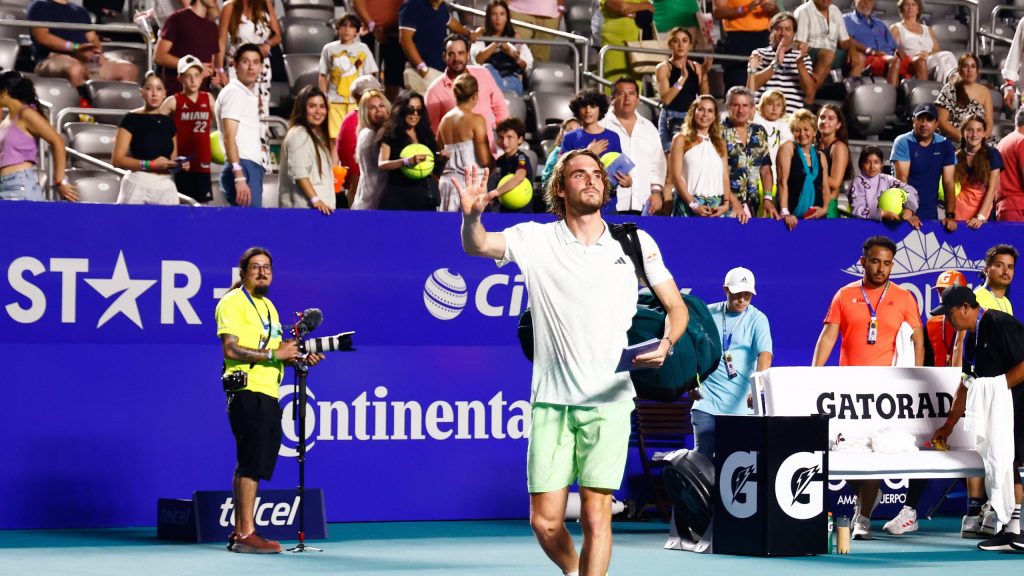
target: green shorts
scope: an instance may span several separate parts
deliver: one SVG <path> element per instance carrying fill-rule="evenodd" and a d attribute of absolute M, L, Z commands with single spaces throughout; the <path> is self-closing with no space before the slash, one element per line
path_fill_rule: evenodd
<path fill-rule="evenodd" d="M 635 406 L 632 400 L 596 407 L 572 406 L 538 403 L 533 404 L 528 453 L 528 488 L 530 493 L 541 493 L 554 491 L 572 485 L 575 480 L 583 487 L 613 490 L 620 489 L 626 461 L 631 427 L 630 416 Z"/>

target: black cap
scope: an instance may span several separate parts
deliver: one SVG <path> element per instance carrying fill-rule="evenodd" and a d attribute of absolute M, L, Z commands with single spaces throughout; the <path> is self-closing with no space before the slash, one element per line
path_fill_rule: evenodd
<path fill-rule="evenodd" d="M 941 305 L 931 310 L 930 316 L 943 316 L 949 313 L 951 310 L 964 304 L 969 304 L 973 307 L 978 307 L 978 302 L 976 296 L 972 290 L 965 286 L 952 286 L 944 290 L 941 300 Z"/>
<path fill-rule="evenodd" d="M 913 118 L 916 118 L 922 115 L 927 115 L 934 119 L 938 119 L 938 114 L 936 106 L 932 103 L 922 103 L 917 105 L 912 114 Z"/>

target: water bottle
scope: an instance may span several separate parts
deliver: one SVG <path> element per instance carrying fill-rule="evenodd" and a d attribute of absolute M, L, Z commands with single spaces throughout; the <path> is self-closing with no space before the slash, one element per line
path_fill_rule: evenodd
<path fill-rule="evenodd" d="M 850 518 L 846 516 L 840 516 L 837 523 L 836 538 L 836 550 L 838 554 L 849 554 L 850 546 Z"/>
<path fill-rule="evenodd" d="M 827 548 L 829 554 L 834 553 L 835 549 L 835 535 L 833 530 L 834 526 L 833 521 L 833 516 L 832 512 L 828 512 L 827 519 Z"/>

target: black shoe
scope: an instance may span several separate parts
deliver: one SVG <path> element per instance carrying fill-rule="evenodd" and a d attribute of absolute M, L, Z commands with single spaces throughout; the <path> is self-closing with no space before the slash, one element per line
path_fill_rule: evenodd
<path fill-rule="evenodd" d="M 1000 532 L 991 538 L 978 543 L 978 548 L 982 550 L 991 551 L 1008 551 L 1013 550 L 1011 544 L 1017 539 L 1021 537 L 1017 534 L 1009 532 L 1008 533 L 1004 527 Z"/>
<path fill-rule="evenodd" d="M 228 535 L 227 550 L 232 551 L 234 545 L 237 538 L 237 534 L 234 530 Z"/>
<path fill-rule="evenodd" d="M 1024 533 L 1017 535 L 1010 543 L 1011 549 L 1018 551 L 1024 551 Z"/>

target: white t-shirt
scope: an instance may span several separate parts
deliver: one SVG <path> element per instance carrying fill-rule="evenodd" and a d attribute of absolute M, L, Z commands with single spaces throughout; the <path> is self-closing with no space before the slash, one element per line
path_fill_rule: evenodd
<path fill-rule="evenodd" d="M 218 96 L 215 105 L 215 112 L 218 122 L 218 129 L 224 134 L 224 121 L 230 119 L 238 121 L 238 125 L 235 140 L 240 159 L 248 160 L 262 164 L 263 155 L 261 150 L 259 96 L 257 91 L 248 89 L 237 78 L 231 80 Z"/>
<path fill-rule="evenodd" d="M 597 406 L 631 400 L 636 395 L 628 372 L 615 373 L 622 349 L 627 345 L 627 333 L 636 310 L 638 285 L 634 265 L 607 227 L 596 243 L 586 247 L 576 239 L 563 221 L 546 224 L 526 222 L 504 230 L 507 251 L 497 265 L 516 262 L 525 277 L 533 317 L 534 351 L 531 402 L 579 406 Z M 645 269 L 651 284 L 655 286 L 672 278 L 653 239 L 643 231 L 639 231 Z"/>
<path fill-rule="evenodd" d="M 343 103 L 354 104 L 351 94 L 351 86 L 355 79 L 361 75 L 368 74 L 377 74 L 378 68 L 372 53 L 364 43 L 358 41 L 350 44 L 343 44 L 338 40 L 326 44 L 322 51 L 318 70 L 319 74 L 327 77 L 328 81 L 327 95 L 331 103 Z"/>

